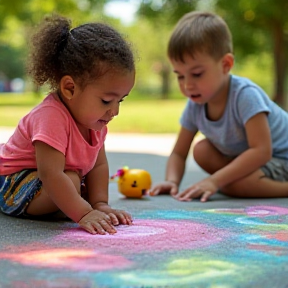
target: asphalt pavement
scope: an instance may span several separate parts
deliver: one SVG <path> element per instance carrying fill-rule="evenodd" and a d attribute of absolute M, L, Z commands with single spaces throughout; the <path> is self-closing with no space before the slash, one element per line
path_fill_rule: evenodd
<path fill-rule="evenodd" d="M 109 288 L 170 287 L 168 288 L 213 287 L 248 288 L 253 287 L 272 288 L 287 288 L 287 262 L 288 252 L 287 243 L 288 199 L 235 199 L 216 193 L 206 204 L 196 200 L 189 202 L 180 202 L 167 195 L 137 199 L 128 199 L 118 192 L 117 183 L 112 181 L 109 185 L 109 202 L 112 207 L 129 211 L 135 220 L 132 228 L 120 227 L 115 236 L 95 237 L 78 230 L 77 225 L 65 218 L 49 219 L 26 219 L 10 217 L 0 213 L 0 288 Z M 176 134 L 113 134 L 108 134 L 105 144 L 111 175 L 124 166 L 147 170 L 151 175 L 153 184 L 163 180 L 167 158 L 176 140 Z M 200 180 L 207 175 L 197 166 L 190 153 L 187 163 L 186 171 L 181 188 Z M 0 127 L 0 143 L 8 140 L 14 130 L 10 128 Z M 200 247 L 208 245 L 206 249 Z"/>

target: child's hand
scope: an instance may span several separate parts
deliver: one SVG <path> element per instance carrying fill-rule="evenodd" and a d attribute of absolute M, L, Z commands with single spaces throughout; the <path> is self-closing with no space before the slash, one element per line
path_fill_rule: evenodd
<path fill-rule="evenodd" d="M 104 235 L 107 231 L 109 234 L 113 234 L 117 232 L 117 231 L 113 226 L 110 218 L 107 214 L 100 211 L 94 210 L 92 210 L 87 214 L 83 217 L 82 217 L 78 223 L 81 227 L 90 233 L 94 235 L 95 234 L 100 234 Z"/>
<path fill-rule="evenodd" d="M 121 224 L 128 225 L 132 225 L 133 219 L 132 221 L 132 216 L 127 212 L 123 210 L 113 209 L 111 209 L 111 212 L 107 215 L 109 215 L 111 220 L 114 226 L 115 225 Z M 117 223 L 119 224 L 116 224 Z"/>
<path fill-rule="evenodd" d="M 177 195 L 178 191 L 178 185 L 176 185 L 176 183 L 168 181 L 167 181 L 160 183 L 156 185 L 149 191 L 149 195 L 154 196 L 161 194 L 169 194 L 173 197 L 175 197 Z"/>
<path fill-rule="evenodd" d="M 109 216 L 112 223 L 112 224 L 116 226 L 120 224 L 131 225 L 132 225 L 133 219 L 132 221 L 132 216 L 127 212 L 123 210 L 113 209 L 107 204 L 105 203 L 98 203 L 95 205 L 93 205 L 93 208 L 103 212 L 107 214 Z"/>
<path fill-rule="evenodd" d="M 202 202 L 206 202 L 210 196 L 211 196 L 216 193 L 218 189 L 219 189 L 217 185 L 210 177 L 207 178 L 191 186 L 182 192 L 178 194 L 175 198 L 180 201 L 190 201 L 194 198 L 199 198 L 201 195 L 200 201 Z"/>

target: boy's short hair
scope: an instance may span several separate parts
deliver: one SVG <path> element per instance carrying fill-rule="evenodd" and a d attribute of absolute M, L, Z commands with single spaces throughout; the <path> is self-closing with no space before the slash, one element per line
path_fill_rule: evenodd
<path fill-rule="evenodd" d="M 183 61 L 183 57 L 185 54 L 194 57 L 196 53 L 206 53 L 216 60 L 218 60 L 227 53 L 233 53 L 232 37 L 229 29 L 225 21 L 220 17 L 212 13 L 208 12 L 193 11 L 184 15 L 178 22 L 170 38 L 168 46 L 168 57 L 171 59 Z"/>

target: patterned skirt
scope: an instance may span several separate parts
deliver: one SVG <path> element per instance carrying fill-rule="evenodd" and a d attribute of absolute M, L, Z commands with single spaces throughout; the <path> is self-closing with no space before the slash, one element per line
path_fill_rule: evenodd
<path fill-rule="evenodd" d="M 2 212 L 8 215 L 13 216 L 19 216 L 24 215 L 27 207 L 34 197 L 41 192 L 42 184 L 41 180 L 37 176 L 36 170 L 23 170 L 19 172 L 10 175 L 4 176 L 0 175 L 0 208 Z"/>

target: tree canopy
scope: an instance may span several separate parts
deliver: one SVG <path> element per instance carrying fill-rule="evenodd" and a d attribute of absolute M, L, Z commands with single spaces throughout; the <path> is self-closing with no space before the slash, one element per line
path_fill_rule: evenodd
<path fill-rule="evenodd" d="M 274 89 L 272 97 L 280 106 L 285 106 L 286 93 L 285 83 L 287 78 L 288 40 L 288 20 L 286 16 L 288 12 L 288 2 L 284 0 L 271 1 L 267 0 L 241 0 L 237 1 L 217 0 L 139 0 L 138 22 L 130 27 L 121 29 L 132 33 L 146 60 L 155 64 L 149 64 L 162 78 L 162 94 L 168 96 L 170 83 L 169 76 L 169 68 L 166 56 L 166 46 L 170 32 L 175 24 L 184 14 L 193 10 L 213 10 L 225 19 L 232 32 L 235 56 L 237 61 L 245 59 L 250 56 L 270 54 L 274 62 Z M 0 0 L 0 65 L 7 75 L 18 75 L 23 73 L 23 67 L 19 64 L 27 46 L 25 42 L 30 28 L 40 21 L 47 14 L 54 12 L 76 19 L 72 22 L 76 25 L 92 19 L 103 19 L 103 6 L 111 0 L 49 0 L 45 1 L 33 0 Z M 6 58 L 14 59 L 18 64 L 19 71 L 12 62 L 8 70 Z M 143 67 L 148 67 L 148 63 L 142 63 Z M 152 35 L 147 36 L 145 30 Z"/>
<path fill-rule="evenodd" d="M 62 1 L 54 0 L 43 1 L 35 0 L 0 0 L 0 70 L 2 77 L 4 76 L 10 79 L 17 77 L 23 77 L 25 73 L 25 56 L 27 52 L 27 38 L 29 38 L 30 30 L 32 28 L 42 20 L 45 15 L 55 12 L 70 17 L 77 19 L 80 19 L 78 24 L 87 20 L 93 15 L 101 14 L 105 3 L 105 0 L 60 0 Z"/>

